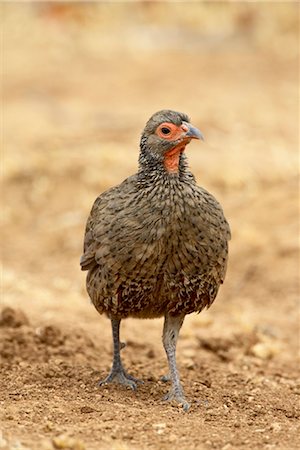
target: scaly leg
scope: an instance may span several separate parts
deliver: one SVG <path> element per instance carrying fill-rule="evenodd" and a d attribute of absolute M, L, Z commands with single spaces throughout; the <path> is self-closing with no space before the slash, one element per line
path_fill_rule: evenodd
<path fill-rule="evenodd" d="M 100 381 L 99 384 L 100 386 L 104 384 L 111 383 L 118 383 L 135 390 L 138 383 L 142 383 L 142 381 L 135 378 L 127 373 L 123 367 L 120 355 L 120 349 L 125 347 L 125 345 L 120 343 L 119 336 L 120 323 L 120 319 L 111 319 L 112 330 L 113 342 L 113 362 L 111 370 L 109 374 L 105 379 Z"/>
<path fill-rule="evenodd" d="M 181 404 L 186 412 L 190 406 L 186 400 L 184 394 L 176 364 L 176 346 L 179 333 L 181 327 L 184 319 L 184 315 L 178 316 L 171 316 L 166 314 L 164 323 L 163 332 L 163 344 L 167 355 L 169 367 L 169 375 L 172 382 L 172 387 L 168 394 L 163 398 L 166 400 L 174 400 Z"/>

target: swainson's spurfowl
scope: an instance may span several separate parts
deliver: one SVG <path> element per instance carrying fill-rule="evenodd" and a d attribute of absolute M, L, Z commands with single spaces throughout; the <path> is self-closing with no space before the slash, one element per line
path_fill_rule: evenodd
<path fill-rule="evenodd" d="M 135 389 L 139 381 L 129 374 L 123 367 L 120 356 L 119 328 L 121 320 L 130 317 L 142 319 L 164 317 L 163 342 L 169 365 L 169 377 L 173 385 L 165 399 L 178 401 L 186 411 L 190 407 L 185 398 L 176 364 L 176 345 L 179 332 L 186 314 L 198 312 L 212 304 L 225 277 L 230 230 L 220 205 L 213 196 L 197 184 L 187 165 L 185 147 L 193 139 L 203 139 L 201 132 L 191 124 L 186 114 L 169 110 L 163 110 L 154 114 L 148 121 L 142 133 L 140 144 L 139 169 L 137 173 L 103 193 L 96 199 L 87 222 L 84 241 L 84 251 L 80 262 L 82 270 L 87 270 L 87 291 L 98 312 L 107 315 L 111 320 L 113 340 L 113 361 L 110 373 L 100 384 L 116 382 Z"/>

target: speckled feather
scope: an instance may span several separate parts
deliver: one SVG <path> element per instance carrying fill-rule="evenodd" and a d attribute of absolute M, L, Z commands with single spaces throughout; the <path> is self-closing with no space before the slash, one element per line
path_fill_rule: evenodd
<path fill-rule="evenodd" d="M 198 312 L 211 305 L 225 276 L 226 270 L 230 230 L 221 207 L 214 197 L 204 189 L 197 186 L 194 178 L 188 168 L 185 155 L 180 153 L 178 173 L 168 173 L 163 164 L 165 150 L 159 149 L 160 141 L 152 141 L 152 135 L 158 124 L 165 120 L 178 120 L 178 116 L 170 118 L 170 111 L 162 111 L 148 121 L 141 139 L 140 167 L 138 173 L 128 178 L 120 184 L 103 193 L 96 199 L 87 222 L 84 244 L 84 253 L 81 258 L 81 270 L 88 270 L 87 281 L 87 290 L 91 299 L 99 313 L 106 313 L 111 317 L 125 318 L 130 316 L 144 318 L 159 317 L 167 313 L 174 315 Z M 181 114 L 181 120 L 188 122 L 187 116 Z"/>

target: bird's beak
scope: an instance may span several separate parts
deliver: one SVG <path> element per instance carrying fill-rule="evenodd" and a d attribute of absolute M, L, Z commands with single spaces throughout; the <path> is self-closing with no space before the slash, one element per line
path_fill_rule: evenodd
<path fill-rule="evenodd" d="M 199 130 L 188 122 L 183 122 L 183 125 L 185 125 L 187 129 L 187 132 L 185 133 L 185 137 L 193 139 L 197 139 L 204 140 L 204 137 L 200 130 Z"/>

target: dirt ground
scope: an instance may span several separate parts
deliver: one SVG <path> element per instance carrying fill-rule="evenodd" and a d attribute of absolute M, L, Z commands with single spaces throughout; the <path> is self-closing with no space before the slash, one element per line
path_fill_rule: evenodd
<path fill-rule="evenodd" d="M 3 261 L 0 330 L 1 381 L 0 386 L 0 449 L 40 450 L 221 449 L 299 449 L 299 254 L 298 191 L 299 95 L 298 3 L 144 3 L 116 4 L 2 3 L 4 89 L 2 175 L 4 208 L 2 216 L 1 243 Z M 122 323 L 122 340 L 128 343 L 122 354 L 126 368 L 146 382 L 133 392 L 113 384 L 99 388 L 96 383 L 108 373 L 112 357 L 111 334 L 108 318 L 99 316 L 87 298 L 84 274 L 78 269 L 86 217 L 97 195 L 136 171 L 139 135 L 150 114 L 165 107 L 187 112 L 206 137 L 204 144 L 192 143 L 187 150 L 190 165 L 199 183 L 220 199 L 233 231 L 227 280 L 210 310 L 186 318 L 178 346 L 178 363 L 186 394 L 192 405 L 188 413 L 162 400 L 169 387 L 159 379 L 168 369 L 161 342 L 162 320 L 127 320 Z"/>

